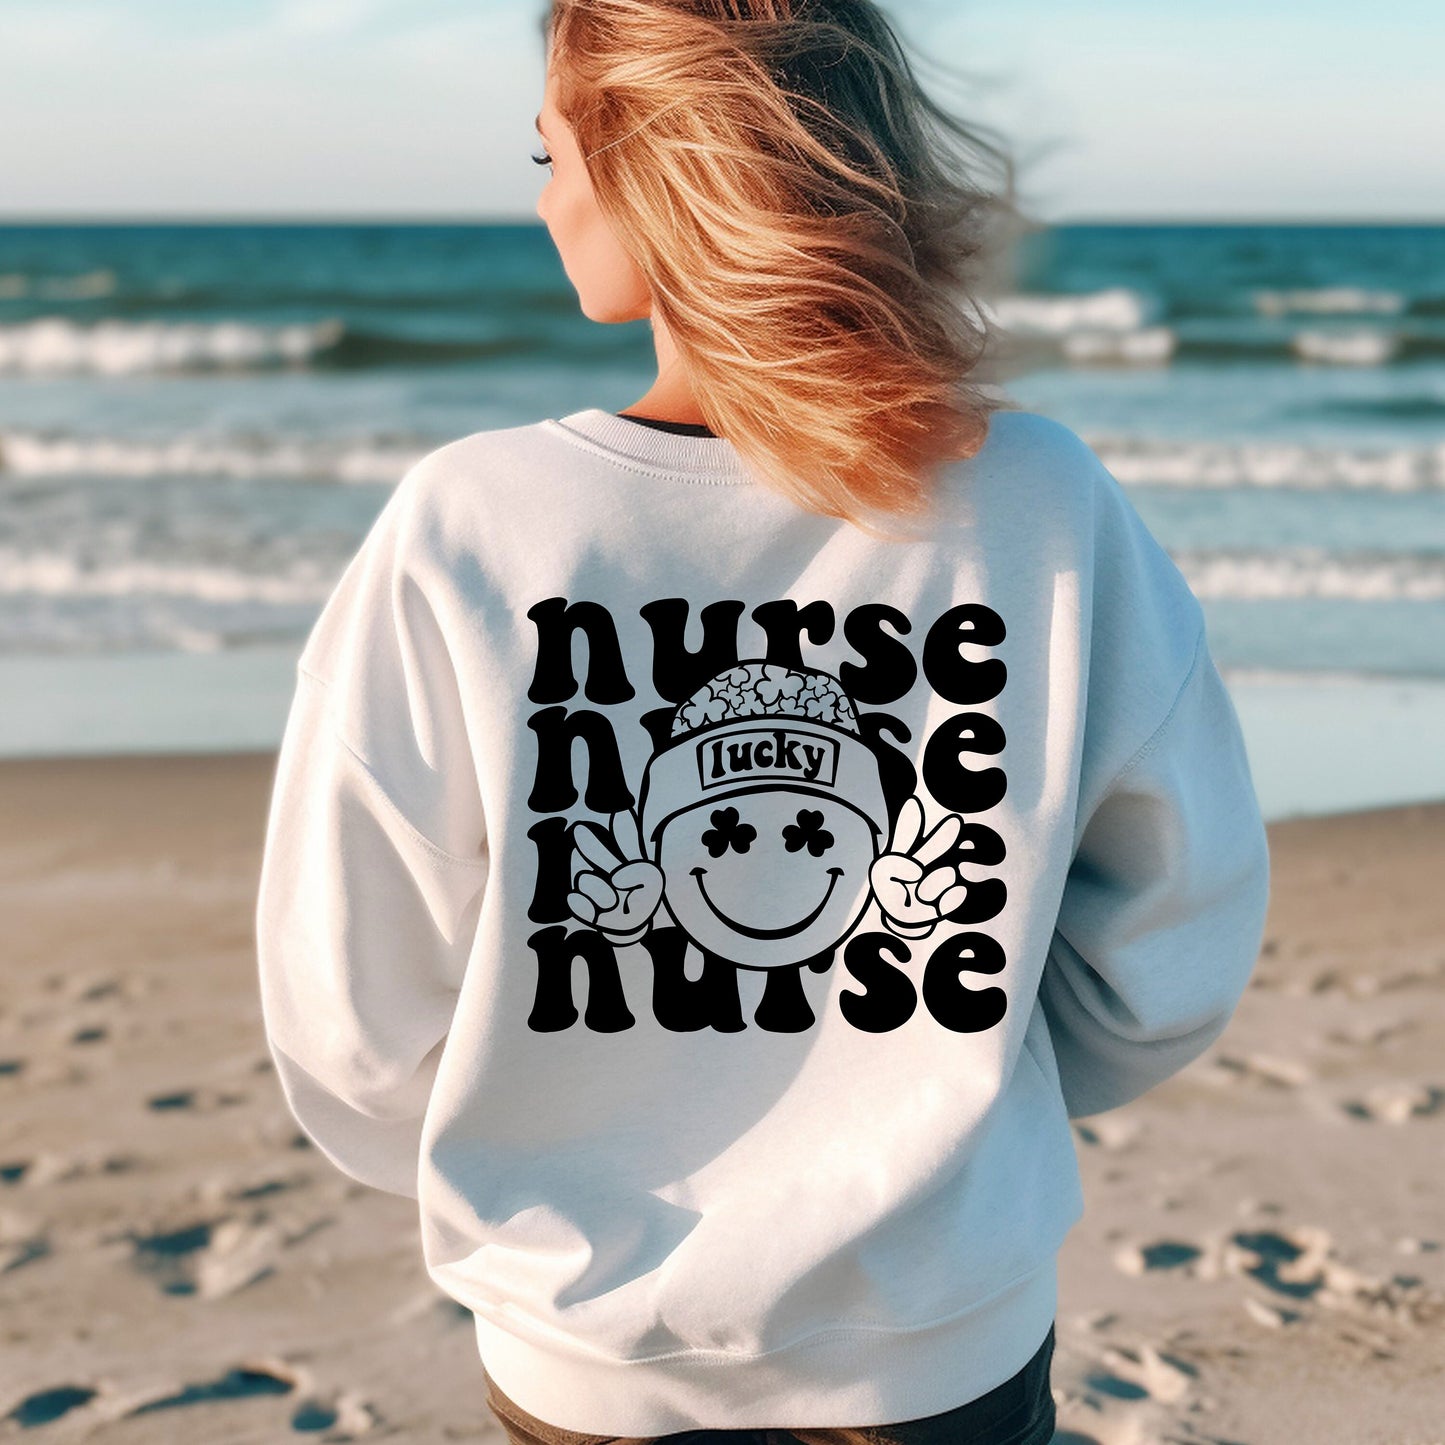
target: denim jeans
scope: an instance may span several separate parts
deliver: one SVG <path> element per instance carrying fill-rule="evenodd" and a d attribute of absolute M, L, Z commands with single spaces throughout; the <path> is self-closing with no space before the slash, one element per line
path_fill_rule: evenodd
<path fill-rule="evenodd" d="M 979 1398 L 938 1415 L 893 1424 L 815 1429 L 695 1429 L 654 1437 L 609 1437 L 572 1432 L 547 1424 L 514 1403 L 487 1377 L 487 1401 L 513 1445 L 1048 1445 L 1055 1433 L 1055 1410 L 1049 1378 L 1056 1333 L 1052 1325 L 1035 1355 L 1015 1376 Z"/>

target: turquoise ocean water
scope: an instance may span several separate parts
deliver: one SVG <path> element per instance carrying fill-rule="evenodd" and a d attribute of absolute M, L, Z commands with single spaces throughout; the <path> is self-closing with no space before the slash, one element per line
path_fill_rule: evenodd
<path fill-rule="evenodd" d="M 634 402 L 652 381 L 652 346 L 646 323 L 601 327 L 583 317 L 544 228 L 523 226 L 87 226 L 0 228 L 0 756 L 268 747 L 279 739 L 301 639 L 391 488 L 415 456 L 464 433 Z M 1445 227 L 1080 226 L 1055 228 L 1025 242 L 1013 290 L 992 303 L 1011 340 L 1006 389 L 1013 402 L 1070 424 L 1098 450 L 1202 599 L 1215 655 L 1240 709 L 1262 803 L 1271 818 L 1445 796 Z"/>

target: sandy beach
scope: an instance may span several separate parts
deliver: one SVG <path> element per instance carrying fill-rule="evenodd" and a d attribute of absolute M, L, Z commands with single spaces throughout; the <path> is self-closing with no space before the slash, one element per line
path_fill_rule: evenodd
<path fill-rule="evenodd" d="M 271 1442 L 294 1436 L 498 1441 L 468 1314 L 438 1293 L 422 1268 L 413 1203 L 352 1185 L 298 1135 L 271 1072 L 255 990 L 252 918 L 272 755 L 0 762 L 0 887 L 5 919 L 0 988 L 0 1439 Z M 1262 958 L 1233 1023 L 1207 1055 L 1141 1101 L 1074 1126 L 1089 1211 L 1064 1246 L 1054 1379 L 1062 1445 L 1442 1445 L 1445 1418 L 1445 802 L 1272 823 L 1273 898 Z"/>

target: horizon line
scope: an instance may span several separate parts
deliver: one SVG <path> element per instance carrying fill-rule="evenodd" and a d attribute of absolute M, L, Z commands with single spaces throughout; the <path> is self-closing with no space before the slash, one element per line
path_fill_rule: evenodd
<path fill-rule="evenodd" d="M 247 212 L 183 213 L 0 213 L 0 229 L 30 226 L 318 226 L 523 226 L 545 229 L 544 223 L 533 215 L 479 215 L 474 213 L 420 212 L 378 213 L 338 211 L 325 213 Z M 1445 213 L 1421 216 L 1395 215 L 1211 215 L 1077 214 L 1053 218 L 1025 217 L 1025 223 L 1047 228 L 1070 226 L 1290 227 L 1445 227 Z"/>

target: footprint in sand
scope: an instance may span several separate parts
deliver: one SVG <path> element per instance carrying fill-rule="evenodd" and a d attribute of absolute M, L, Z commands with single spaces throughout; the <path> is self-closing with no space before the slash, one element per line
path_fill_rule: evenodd
<path fill-rule="evenodd" d="M 1445 1108 L 1445 1088 L 1404 1081 L 1393 1081 L 1370 1088 L 1362 1099 L 1347 1099 L 1340 1102 L 1340 1110 L 1349 1117 L 1366 1121 L 1382 1121 L 1395 1124 L 1404 1124 L 1414 1118 L 1431 1116 Z"/>
<path fill-rule="evenodd" d="M 1313 1079 L 1313 1071 L 1297 1061 L 1257 1054 L 1242 1057 L 1222 1053 L 1210 1056 L 1198 1070 L 1199 1077 L 1207 1082 L 1224 1086 L 1243 1085 L 1276 1089 L 1297 1088 Z"/>
<path fill-rule="evenodd" d="M 376 1409 L 355 1394 L 347 1393 L 330 1400 L 313 1397 L 300 1402 L 291 1416 L 290 1423 L 292 1431 L 303 1432 L 329 1431 L 327 1440 L 347 1440 L 368 1433 L 383 1421 Z"/>
<path fill-rule="evenodd" d="M 1136 1276 L 1165 1271 L 1187 1278 L 1213 1281 L 1225 1276 L 1244 1276 L 1254 1279 L 1275 1294 L 1297 1301 L 1308 1301 L 1327 1285 L 1328 1269 L 1334 1266 L 1331 1238 L 1326 1231 L 1309 1226 L 1290 1228 L 1242 1229 L 1213 1234 L 1195 1241 L 1165 1238 L 1145 1243 L 1128 1243 L 1115 1252 L 1112 1260 L 1121 1272 Z"/>
<path fill-rule="evenodd" d="M 246 1364 L 230 1370 L 216 1379 L 186 1385 L 133 1405 L 124 1412 L 124 1419 L 160 1411 L 218 1401 L 292 1394 L 298 1387 L 298 1377 L 294 1371 L 282 1365 L 267 1362 Z"/>
<path fill-rule="evenodd" d="M 5 1243 L 0 1243 L 0 1276 L 4 1276 L 51 1255 L 53 1247 L 45 1233 L 38 1233 L 26 1238 L 15 1239 Z"/>
<path fill-rule="evenodd" d="M 1268 1303 L 1248 1295 L 1243 1302 L 1244 1310 L 1252 1319 L 1268 1328 L 1281 1328 L 1302 1318 L 1301 1312 Z"/>
<path fill-rule="evenodd" d="M 1336 968 L 1327 968 L 1311 977 L 1299 976 L 1288 979 L 1281 986 L 1280 992 L 1290 996 L 1299 997 L 1315 996 L 1336 993 L 1355 998 L 1368 998 L 1407 986 L 1412 983 L 1432 981 L 1432 974 L 1413 971 L 1384 978 L 1368 972 L 1346 973 Z"/>
<path fill-rule="evenodd" d="M 267 1177 L 250 1184 L 236 1184 L 222 1180 L 212 1181 L 202 1188 L 204 1194 L 219 1201 L 249 1202 L 308 1187 L 314 1182 L 309 1174 L 295 1174 L 282 1177 Z"/>
<path fill-rule="evenodd" d="M 307 1434 L 327 1432 L 325 1439 L 348 1440 L 369 1433 L 383 1421 L 378 1411 L 352 1391 L 331 1396 L 314 1391 L 307 1372 L 279 1360 L 249 1361 L 214 1379 L 188 1384 L 182 1387 L 165 1386 L 148 1391 L 146 1398 L 127 1400 L 115 1418 L 127 1418 L 181 1408 L 192 1410 L 233 1400 L 301 1395 L 290 1408 L 288 1423 L 292 1432 Z M 195 1421 L 196 1434 L 202 1438 L 217 1438 L 216 1427 L 219 1417 L 209 1410 Z"/>
<path fill-rule="evenodd" d="M 331 1215 L 290 1223 L 272 1218 L 266 1210 L 258 1210 L 249 1218 L 227 1215 L 200 1220 L 177 1229 L 139 1236 L 130 1231 L 118 1237 L 133 1243 L 133 1266 L 156 1281 L 163 1292 L 176 1295 L 194 1295 L 210 1301 L 232 1295 L 274 1274 L 280 1253 L 336 1222 Z"/>
<path fill-rule="evenodd" d="M 1087 1122 L 1074 1122 L 1072 1126 L 1076 1137 L 1086 1145 L 1097 1146 L 1112 1151 L 1124 1151 L 1140 1139 L 1144 1132 L 1144 1123 L 1132 1115 L 1113 1112 L 1091 1119 Z"/>
<path fill-rule="evenodd" d="M 67 1151 L 43 1151 L 16 1166 L 22 1171 L 16 1182 L 22 1182 L 29 1188 L 105 1175 L 109 1176 L 132 1172 L 145 1166 L 139 1156 L 123 1152 L 110 1152 L 102 1145 L 90 1145 Z"/>
<path fill-rule="evenodd" d="M 1298 1300 L 1309 1300 L 1324 1286 L 1326 1261 L 1333 1245 L 1327 1231 L 1303 1225 L 1290 1231 L 1261 1230 L 1237 1232 L 1231 1236 L 1232 1249 L 1226 1260 L 1227 1269 L 1254 1278 L 1274 1292 Z"/>
<path fill-rule="evenodd" d="M 1147 1397 L 1167 1403 L 1176 1403 L 1186 1396 L 1198 1374 L 1197 1368 L 1179 1357 L 1164 1353 L 1147 1343 L 1136 1348 L 1113 1346 L 1104 1349 L 1101 1359 L 1110 1372 L 1108 1378 L 1117 1385 L 1127 1386 L 1133 1399 Z"/>
<path fill-rule="evenodd" d="M 268 1117 L 244 1124 L 241 1129 L 241 1136 L 269 1155 L 278 1150 L 293 1150 L 302 1151 L 314 1148 L 309 1138 L 297 1129 L 293 1119 L 287 1114 L 273 1112 Z"/>
<path fill-rule="evenodd" d="M 126 981 L 114 978 L 104 978 L 94 983 L 82 984 L 74 995 L 81 1001 L 97 1001 L 126 994 Z"/>
<path fill-rule="evenodd" d="M 1051 1445 L 1088 1442 L 1092 1445 L 1150 1445 L 1164 1438 L 1163 1431 L 1174 1419 L 1179 1405 L 1189 1397 L 1199 1376 L 1196 1366 L 1147 1342 L 1134 1346 L 1110 1344 L 1080 1370 L 1062 1362 L 1056 1376 L 1055 1392 L 1058 1428 Z"/>
<path fill-rule="evenodd" d="M 64 1385 L 36 1392 L 20 1400 L 1 1420 L 14 1422 L 22 1428 L 31 1428 L 50 1424 L 78 1408 L 84 1407 L 96 1398 L 97 1390 L 82 1386 Z"/>
<path fill-rule="evenodd" d="M 61 992 L 68 998 L 77 1002 L 91 1002 L 115 998 L 127 1000 L 138 998 L 152 986 L 135 975 L 115 975 L 77 974 L 54 976 L 47 981 L 47 991 Z"/>
<path fill-rule="evenodd" d="M 212 1300 L 235 1292 L 273 1272 L 270 1261 L 279 1243 L 273 1231 L 232 1218 L 210 1221 L 203 1220 L 176 1230 L 134 1237 L 134 1266 L 156 1281 L 164 1293 L 175 1295 L 195 1295 Z"/>
<path fill-rule="evenodd" d="M 1129 1244 L 1117 1251 L 1113 1257 L 1116 1267 L 1126 1274 L 1141 1276 L 1152 1271 L 1181 1270 L 1193 1264 L 1203 1256 L 1201 1248 L 1184 1241 L 1166 1239 L 1143 1245 Z"/>
<path fill-rule="evenodd" d="M 1327 1230 L 1312 1226 L 1299 1226 L 1289 1229 L 1236 1232 L 1231 1238 L 1225 1268 L 1249 1276 L 1277 1295 L 1299 1303 L 1312 1302 L 1330 1309 L 1356 1311 L 1385 1316 L 1400 1324 L 1415 1325 L 1434 1323 L 1445 1317 L 1445 1295 L 1427 1286 L 1421 1278 L 1397 1273 L 1385 1281 L 1351 1268 L 1335 1256 L 1333 1242 Z M 1298 1312 L 1257 1300 L 1249 1313 L 1267 1325 L 1286 1324 L 1299 1317 Z"/>
<path fill-rule="evenodd" d="M 196 1293 L 191 1256 L 210 1247 L 214 1227 L 221 1221 L 200 1221 L 177 1229 L 143 1235 L 127 1231 L 119 1237 L 131 1240 L 134 1250 L 134 1264 L 142 1272 L 154 1279 L 166 1294 L 187 1295 Z"/>
<path fill-rule="evenodd" d="M 157 1112 L 180 1111 L 207 1113 L 223 1108 L 249 1103 L 250 1096 L 243 1092 L 227 1092 L 208 1086 L 198 1087 L 152 1096 L 146 1100 L 147 1107 Z"/>
<path fill-rule="evenodd" d="M 1385 1044 L 1393 1045 L 1400 1036 L 1414 1030 L 1417 1026 L 1415 1021 L 1408 1019 L 1394 1019 L 1379 1023 L 1362 1023 L 1334 1028 L 1319 1037 L 1323 1044 L 1354 1048 L 1372 1049 Z"/>

